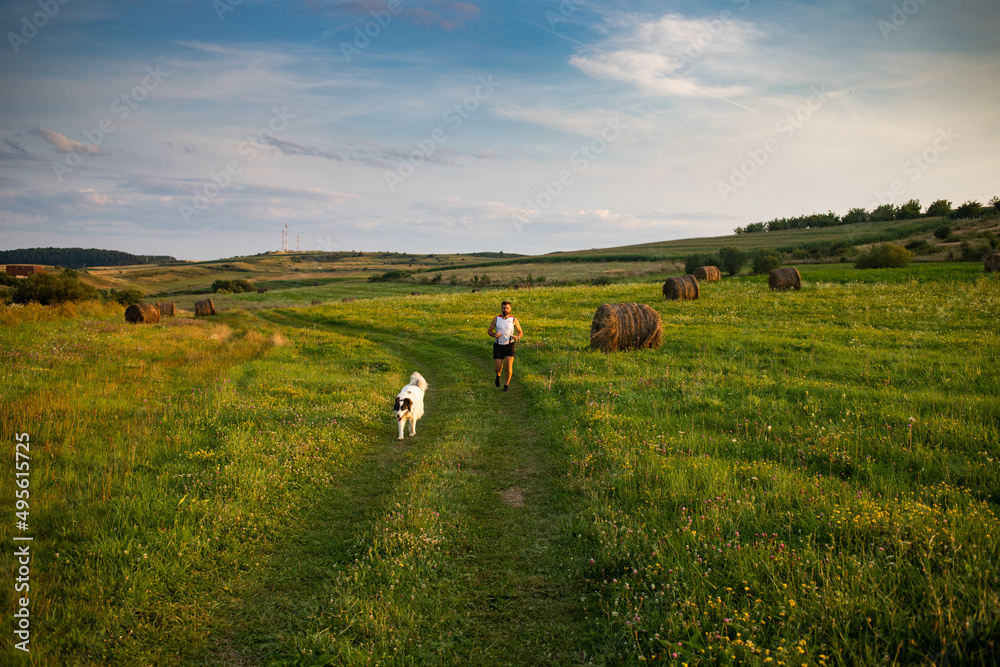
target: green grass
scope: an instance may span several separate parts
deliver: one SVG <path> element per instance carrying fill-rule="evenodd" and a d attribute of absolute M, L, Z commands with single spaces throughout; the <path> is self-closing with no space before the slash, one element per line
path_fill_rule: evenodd
<path fill-rule="evenodd" d="M 771 293 L 759 276 L 703 285 L 697 302 L 665 302 L 652 282 L 509 292 L 527 337 L 518 352 L 512 393 L 493 388 L 485 329 L 504 292 L 445 291 L 426 296 L 377 296 L 314 307 L 232 312 L 197 321 L 179 319 L 157 326 L 125 326 L 118 310 L 62 318 L 13 309 L 0 313 L 1 435 L 29 431 L 32 443 L 33 665 L 109 664 L 683 664 L 991 664 L 1000 616 L 1000 380 L 1000 286 L 968 265 L 915 265 L 895 272 L 856 271 L 846 265 L 804 266 L 800 292 Z M 604 354 L 588 348 L 589 325 L 597 305 L 613 301 L 648 302 L 663 318 L 663 344 L 656 351 Z M 413 369 L 432 383 L 417 437 L 398 444 L 388 404 Z M 14 610 L 10 587 L 4 587 L 3 608 Z"/>

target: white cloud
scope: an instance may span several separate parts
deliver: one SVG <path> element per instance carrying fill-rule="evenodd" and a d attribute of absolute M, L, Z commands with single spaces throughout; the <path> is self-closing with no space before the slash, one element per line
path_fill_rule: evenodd
<path fill-rule="evenodd" d="M 53 147 L 57 152 L 64 153 L 74 153 L 92 155 L 98 155 L 104 152 L 97 146 L 89 143 L 85 143 L 74 140 L 58 133 L 40 126 L 31 131 L 35 135 L 39 136 Z"/>

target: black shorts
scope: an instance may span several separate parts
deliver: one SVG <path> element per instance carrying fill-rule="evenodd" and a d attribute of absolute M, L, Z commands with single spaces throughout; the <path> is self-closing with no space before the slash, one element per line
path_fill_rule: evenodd
<path fill-rule="evenodd" d="M 496 343 L 493 344 L 493 360 L 503 359 L 506 357 L 515 357 L 515 349 L 516 341 L 512 341 L 507 344 L 503 345 Z"/>

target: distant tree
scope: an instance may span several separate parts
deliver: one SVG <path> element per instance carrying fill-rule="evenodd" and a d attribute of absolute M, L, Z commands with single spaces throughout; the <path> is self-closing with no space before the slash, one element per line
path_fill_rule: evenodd
<path fill-rule="evenodd" d="M 1000 212 L 1000 196 L 995 196 L 989 201 L 989 205 L 999 212 Z"/>
<path fill-rule="evenodd" d="M 33 275 L 20 281 L 14 292 L 13 303 L 19 303 L 37 302 L 43 305 L 51 305 L 66 302 L 99 299 L 100 295 L 96 288 L 81 282 L 76 271 L 70 269 L 66 269 L 59 272 L 52 271 Z"/>
<path fill-rule="evenodd" d="M 963 242 L 960 247 L 961 257 L 962 261 L 981 261 L 989 254 L 991 250 L 989 246 L 985 244 L 974 246 L 967 242 Z"/>
<path fill-rule="evenodd" d="M 886 221 L 896 219 L 897 209 L 893 204 L 882 204 L 873 210 L 870 215 L 872 221 Z"/>
<path fill-rule="evenodd" d="M 927 240 L 921 239 L 907 243 L 905 247 L 916 255 L 920 255 L 933 253 L 935 249 Z"/>
<path fill-rule="evenodd" d="M 982 204 L 975 200 L 971 200 L 964 203 L 955 210 L 955 217 L 959 219 L 980 217 L 978 216 L 982 215 L 983 209 Z"/>
<path fill-rule="evenodd" d="M 252 282 L 246 279 L 237 279 L 232 282 L 234 292 L 255 292 L 256 289 Z"/>
<path fill-rule="evenodd" d="M 952 227 L 949 225 L 943 225 L 936 228 L 933 232 L 934 237 L 941 241 L 947 241 L 952 235 Z"/>
<path fill-rule="evenodd" d="M 912 199 L 900 206 L 896 213 L 896 218 L 901 220 L 906 219 L 914 219 L 921 216 L 921 208 L 919 200 L 915 199 Z"/>
<path fill-rule="evenodd" d="M 694 253 L 684 257 L 684 262 L 685 266 L 684 270 L 686 274 L 693 274 L 696 269 L 703 266 L 721 266 L 721 260 L 718 255 L 707 253 Z"/>
<path fill-rule="evenodd" d="M 747 253 L 740 249 L 734 246 L 724 246 L 718 251 L 718 255 L 721 261 L 722 267 L 730 276 L 738 275 L 749 259 Z"/>
<path fill-rule="evenodd" d="M 217 279 L 212 283 L 211 288 L 212 292 L 217 293 L 231 293 L 235 291 L 234 286 L 232 281 L 227 279 Z"/>
<path fill-rule="evenodd" d="M 855 263 L 855 268 L 861 269 L 876 268 L 905 268 L 913 257 L 911 251 L 902 246 L 889 243 L 885 243 L 874 247 L 870 251 L 859 256 Z"/>
<path fill-rule="evenodd" d="M 752 273 L 756 275 L 760 275 L 768 273 L 772 270 L 781 266 L 783 262 L 783 258 L 779 252 L 775 250 L 767 248 L 759 248 L 752 253 Z"/>
<path fill-rule="evenodd" d="M 870 214 L 863 208 L 860 207 L 856 208 L 852 208 L 843 216 L 842 221 L 845 223 L 855 223 L 866 222 L 870 220 Z"/>
<path fill-rule="evenodd" d="M 926 213 L 926 217 L 947 217 L 952 211 L 951 202 L 945 199 L 938 199 L 928 206 Z"/>

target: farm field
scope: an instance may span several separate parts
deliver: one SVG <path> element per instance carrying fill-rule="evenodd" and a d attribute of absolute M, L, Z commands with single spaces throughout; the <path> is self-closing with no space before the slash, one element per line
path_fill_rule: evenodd
<path fill-rule="evenodd" d="M 0 410 L 5 466 L 15 469 L 15 433 L 30 435 L 31 656 L 5 653 L 5 664 L 62 665 L 748 664 L 752 665 L 993 664 L 1000 633 L 1000 284 L 974 264 L 913 264 L 907 269 L 857 271 L 848 264 L 802 266 L 803 290 L 772 294 L 761 276 L 704 284 L 697 301 L 666 302 L 654 281 L 472 292 L 467 287 L 338 281 L 280 292 L 228 296 L 219 316 L 127 326 L 118 307 L 39 312 L 35 307 L 0 307 Z M 605 354 L 589 348 L 590 321 L 599 304 L 620 301 L 648 303 L 663 317 L 663 342 L 658 350 Z M 502 297 L 510 298 L 525 330 L 508 394 L 494 388 L 486 328 Z M 414 369 L 428 378 L 427 412 L 414 438 L 398 443 L 390 402 Z M 14 591 L 4 586 L 3 607 L 13 619 Z M 0 532 L 9 545 L 16 532 L 12 519 Z"/>

